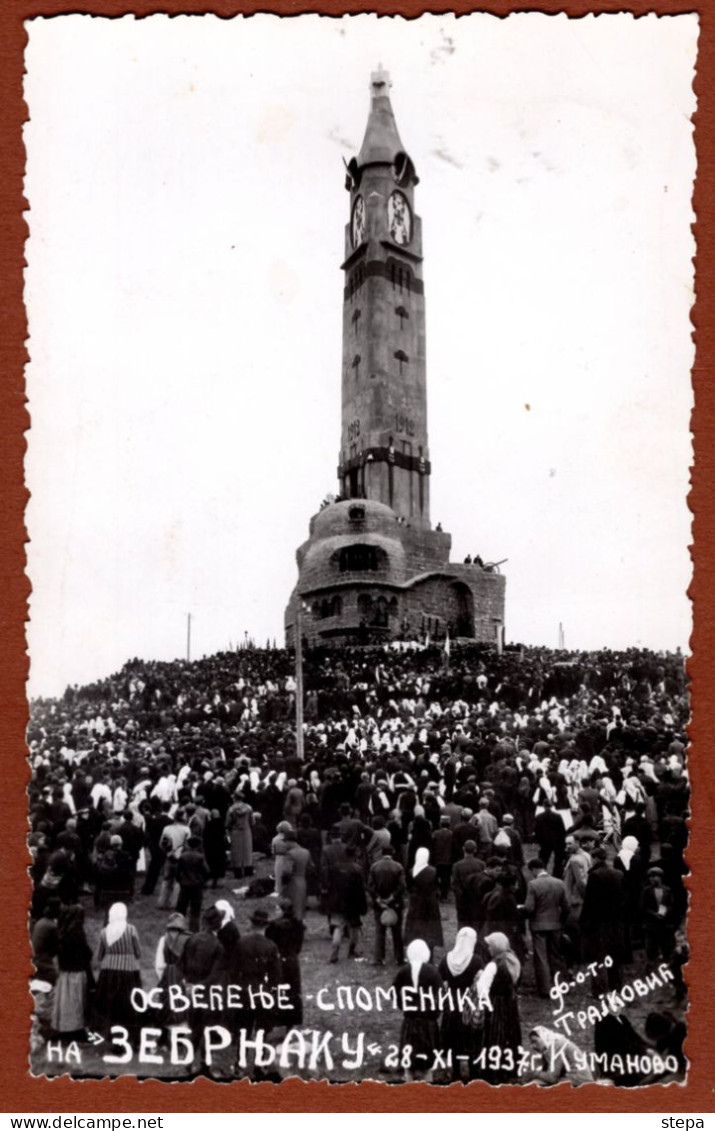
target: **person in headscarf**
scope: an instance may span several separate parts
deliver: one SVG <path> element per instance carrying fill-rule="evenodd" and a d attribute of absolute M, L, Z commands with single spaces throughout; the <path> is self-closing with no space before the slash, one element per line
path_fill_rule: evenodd
<path fill-rule="evenodd" d="M 627 771 L 624 775 L 622 789 L 617 799 L 623 809 L 624 823 L 645 807 L 646 793 L 643 785 L 638 776 L 637 770 L 631 762 L 630 767 L 626 761 Z"/>
<path fill-rule="evenodd" d="M 228 899 L 222 899 L 215 902 L 214 908 L 221 913 L 221 923 L 217 931 L 216 936 L 222 947 L 226 958 L 222 963 L 222 967 L 227 971 L 231 969 L 233 965 L 236 946 L 240 938 L 240 931 L 235 921 L 235 911 Z"/>
<path fill-rule="evenodd" d="M 491 959 L 477 977 L 476 986 L 478 1002 L 484 1009 L 484 1026 L 479 1035 L 481 1047 L 488 1049 L 497 1045 L 502 1051 L 501 1062 L 496 1069 L 492 1068 L 487 1057 L 486 1066 L 479 1074 L 490 1083 L 504 1083 L 516 1078 L 519 1059 L 518 1051 L 521 1043 L 521 1026 L 518 1006 L 517 987 L 521 974 L 521 964 L 511 948 L 508 937 L 499 931 L 486 935 L 485 943 Z M 513 1069 L 504 1054 L 507 1049 L 511 1049 Z"/>
<path fill-rule="evenodd" d="M 294 830 L 288 821 L 280 821 L 276 828 L 276 833 L 271 843 L 271 853 L 275 860 L 275 894 L 280 896 L 284 885 L 284 873 L 288 872 L 291 866 L 290 861 L 286 861 L 289 846 L 285 834 L 290 834 Z"/>
<path fill-rule="evenodd" d="M 52 1028 L 55 1033 L 63 1035 L 64 1039 L 85 1039 L 89 997 L 89 990 L 93 984 L 91 968 L 92 953 L 84 929 L 84 908 L 77 903 L 65 909 L 59 918 L 57 960 L 59 973 L 54 994 L 52 1018 Z"/>
<path fill-rule="evenodd" d="M 543 1066 L 541 1070 L 534 1073 L 534 1079 L 545 1084 L 554 1084 L 568 1081 L 575 1085 L 589 1082 L 593 1082 L 594 1078 L 587 1064 L 582 1067 L 578 1067 L 577 1058 L 582 1059 L 583 1053 L 575 1043 L 564 1035 L 551 1030 L 544 1026 L 537 1026 L 530 1031 L 529 1038 L 532 1049 L 541 1055 Z"/>
<path fill-rule="evenodd" d="M 422 849 L 429 851 L 432 843 L 433 830 L 430 821 L 426 818 L 424 808 L 420 805 L 416 805 L 413 812 L 413 818 L 409 828 L 409 837 L 407 847 L 407 866 L 408 872 L 413 866 L 418 852 Z"/>
<path fill-rule="evenodd" d="M 30 1056 L 41 1053 L 45 1046 L 47 1041 L 51 1039 L 53 1034 L 52 1025 L 54 986 L 45 980 L 35 977 L 29 982 L 29 989 L 32 995 L 34 1004 L 32 1015 L 30 1038 Z"/>
<path fill-rule="evenodd" d="M 158 942 L 155 957 L 155 970 L 159 984 L 183 981 L 183 976 L 181 972 L 181 959 L 186 942 L 192 933 L 183 914 L 176 912 L 169 914 L 164 931 Z"/>
<path fill-rule="evenodd" d="M 475 952 L 477 933 L 472 927 L 464 927 L 457 932 L 454 947 L 440 960 L 438 970 L 444 986 L 452 990 L 452 1002 L 445 1007 L 441 1023 L 441 1048 L 452 1052 L 452 1080 L 470 1080 L 472 1072 L 472 1062 L 478 1046 L 478 1034 L 474 1029 L 464 1024 L 462 1010 L 459 1006 L 459 992 L 469 990 L 483 966 L 481 959 Z"/>
<path fill-rule="evenodd" d="M 230 853 L 231 865 L 234 875 L 238 879 L 253 875 L 253 839 L 252 835 L 253 815 L 253 809 L 246 801 L 243 793 L 239 789 L 234 795 L 234 802 L 229 809 L 226 818 L 226 830 L 230 838 Z"/>
<path fill-rule="evenodd" d="M 141 947 L 136 929 L 128 921 L 127 907 L 123 902 L 116 902 L 110 907 L 107 926 L 102 930 L 95 959 L 99 966 L 99 973 L 94 1003 L 94 1016 L 93 1025 L 100 1033 L 107 1034 L 113 1025 L 123 1025 L 132 1034 L 136 1032 L 140 1022 L 140 1015 L 133 1009 L 130 998 L 133 989 L 141 987 L 140 963 Z"/>
<path fill-rule="evenodd" d="M 430 962 L 430 947 L 424 939 L 413 939 L 407 948 L 406 954 L 407 962 L 397 973 L 393 985 L 398 995 L 398 1004 L 404 1013 L 399 1042 L 399 1064 L 404 1067 L 404 1080 L 409 1083 L 417 1076 L 428 1083 L 432 1082 L 434 1051 L 440 1047 L 437 1003 L 439 991 L 442 987 L 442 979 L 438 971 Z M 432 990 L 431 999 L 428 994 L 418 995 L 420 991 Z"/>
<path fill-rule="evenodd" d="M 629 835 L 624 838 L 620 849 L 613 861 L 613 867 L 623 874 L 624 927 L 623 934 L 623 959 L 627 964 L 633 961 L 632 947 L 640 942 L 642 937 L 641 915 L 640 911 L 643 892 L 644 878 L 643 863 L 640 852 L 639 842 L 635 836 Z"/>
<path fill-rule="evenodd" d="M 405 945 L 415 939 L 425 940 L 433 954 L 435 947 L 443 947 L 444 943 L 438 892 L 438 879 L 436 869 L 429 864 L 430 854 L 427 848 L 421 847 L 416 850 L 415 862 L 408 876 L 407 883 L 409 896 L 407 913 L 405 921 Z"/>

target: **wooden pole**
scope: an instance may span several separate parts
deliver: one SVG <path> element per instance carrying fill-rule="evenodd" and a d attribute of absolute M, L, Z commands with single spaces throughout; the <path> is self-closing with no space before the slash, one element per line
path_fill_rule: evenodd
<path fill-rule="evenodd" d="M 298 597 L 295 627 L 296 638 L 295 643 L 296 713 L 296 752 L 298 760 L 302 762 L 304 757 L 303 710 L 303 673 L 302 650 L 302 601 Z"/>

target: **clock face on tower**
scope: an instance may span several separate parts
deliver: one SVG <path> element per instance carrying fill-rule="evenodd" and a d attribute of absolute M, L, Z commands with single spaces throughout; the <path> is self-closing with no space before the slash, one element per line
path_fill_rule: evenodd
<path fill-rule="evenodd" d="M 351 233 L 352 247 L 355 248 L 363 241 L 365 230 L 365 210 L 364 201 L 362 196 L 357 196 L 354 203 L 353 208 L 351 224 Z"/>
<path fill-rule="evenodd" d="M 395 190 L 388 199 L 388 222 L 390 235 L 396 244 L 404 246 L 410 242 L 412 235 L 412 217 L 409 204 L 404 194 Z"/>

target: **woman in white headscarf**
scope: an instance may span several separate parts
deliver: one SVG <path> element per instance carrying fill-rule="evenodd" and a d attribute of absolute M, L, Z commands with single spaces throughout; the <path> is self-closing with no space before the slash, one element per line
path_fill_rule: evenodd
<path fill-rule="evenodd" d="M 580 1068 L 577 1062 L 583 1057 L 583 1053 L 574 1042 L 562 1034 L 543 1026 L 537 1026 L 529 1032 L 529 1039 L 532 1049 L 541 1054 L 543 1068 L 534 1074 L 534 1079 L 545 1084 L 553 1084 L 567 1081 L 575 1085 L 593 1081 L 593 1076 L 587 1064 Z"/>
<path fill-rule="evenodd" d="M 141 1015 L 131 1006 L 131 990 L 141 987 L 140 965 L 141 951 L 139 938 L 135 928 L 128 921 L 127 906 L 120 901 L 110 907 L 106 927 L 102 930 L 95 959 L 99 969 L 94 1005 L 93 1027 L 102 1033 L 108 1034 L 112 1025 L 124 1025 L 132 1034 L 138 1028 Z"/>
<path fill-rule="evenodd" d="M 487 1056 L 485 1069 L 479 1075 L 491 1083 L 504 1083 L 517 1077 L 521 1039 L 521 1026 L 518 1006 L 517 987 L 521 974 L 521 963 L 512 950 L 508 937 L 499 931 L 487 935 L 485 942 L 491 958 L 477 978 L 476 985 L 478 1001 L 484 1010 L 484 1026 L 480 1034 L 481 1047 L 488 1049 L 497 1046 L 501 1049 L 499 1065 L 494 1069 Z"/>
<path fill-rule="evenodd" d="M 453 949 L 446 954 L 439 963 L 438 970 L 444 986 L 451 990 L 451 1000 L 447 999 L 441 1022 L 441 1048 L 452 1051 L 452 1080 L 470 1079 L 472 1064 L 478 1045 L 478 1034 L 471 1026 L 465 1025 L 459 995 L 471 989 L 483 965 L 481 959 L 475 952 L 477 933 L 472 927 L 463 927 L 458 931 Z"/>
<path fill-rule="evenodd" d="M 417 1076 L 426 1082 L 431 1082 L 435 1048 L 440 1048 L 438 1019 L 439 1015 L 438 1003 L 442 980 L 437 970 L 430 962 L 430 947 L 424 939 L 413 939 L 407 948 L 406 954 L 407 962 L 397 973 L 393 985 L 397 993 L 397 1001 L 404 1014 L 399 1041 L 399 1065 L 404 1068 L 404 1078 L 408 1083 Z"/>
<path fill-rule="evenodd" d="M 624 775 L 622 788 L 616 800 L 623 810 L 624 822 L 645 806 L 646 800 L 645 790 L 632 763 Z"/>
<path fill-rule="evenodd" d="M 221 913 L 222 919 L 221 924 L 217 932 L 217 937 L 222 946 L 225 957 L 221 964 L 222 968 L 228 973 L 233 967 L 234 954 L 240 938 L 240 932 L 235 922 L 235 912 L 230 902 L 224 898 L 215 902 L 214 907 Z"/>
<path fill-rule="evenodd" d="M 444 946 L 438 891 L 438 879 L 436 869 L 429 864 L 430 853 L 426 847 L 419 847 L 416 852 L 414 864 L 408 876 L 407 884 L 409 896 L 408 907 L 405 922 L 405 944 L 415 939 L 425 940 L 433 954 L 434 948 Z"/>
<path fill-rule="evenodd" d="M 621 848 L 615 859 L 621 863 L 617 864 L 613 864 L 625 873 L 629 872 L 635 855 L 639 850 L 639 844 L 637 838 L 633 836 L 626 836 L 623 840 Z"/>
<path fill-rule="evenodd" d="M 636 837 L 628 835 L 624 838 L 620 849 L 613 861 L 614 868 L 623 874 L 623 932 L 624 962 L 628 963 L 633 961 L 633 947 L 642 943 L 641 915 L 642 897 L 645 880 L 644 863 L 640 853 L 640 846 Z"/>

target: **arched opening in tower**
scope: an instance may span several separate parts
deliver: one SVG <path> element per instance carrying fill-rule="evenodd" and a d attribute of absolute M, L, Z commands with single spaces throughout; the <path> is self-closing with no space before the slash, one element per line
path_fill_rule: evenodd
<path fill-rule="evenodd" d="M 474 597 L 468 586 L 462 582 L 454 582 L 451 586 L 453 601 L 453 611 L 451 619 L 453 620 L 455 635 L 469 638 L 473 638 L 475 633 L 474 616 Z"/>

